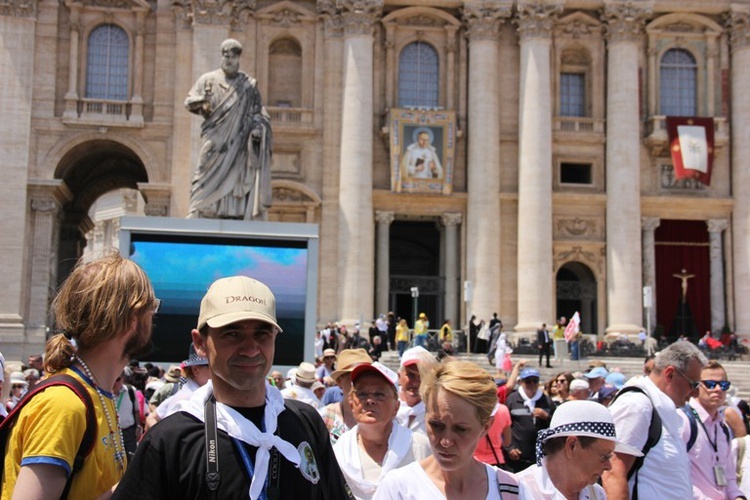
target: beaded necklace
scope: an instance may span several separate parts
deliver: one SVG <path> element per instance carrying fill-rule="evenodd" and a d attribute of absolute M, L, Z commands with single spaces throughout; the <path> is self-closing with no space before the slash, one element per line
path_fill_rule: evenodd
<path fill-rule="evenodd" d="M 110 412 L 101 389 L 92 372 L 82 358 L 76 354 L 73 359 L 82 367 L 84 372 L 90 379 L 96 391 L 104 411 L 109 430 L 109 439 L 114 445 L 115 450 L 114 457 L 118 465 L 121 475 L 125 470 L 125 450 L 123 434 L 119 424 L 119 415 L 115 412 L 114 424 L 113 424 Z M 116 428 L 117 434 L 115 432 Z"/>

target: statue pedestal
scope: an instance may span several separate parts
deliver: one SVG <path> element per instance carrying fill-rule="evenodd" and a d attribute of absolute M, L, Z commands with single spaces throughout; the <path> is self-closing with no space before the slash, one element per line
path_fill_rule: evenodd
<path fill-rule="evenodd" d="M 669 338 L 676 339 L 683 335 L 692 341 L 698 340 L 698 334 L 689 303 L 681 298 L 680 298 L 677 309 L 677 312 L 673 320 L 669 334 Z"/>

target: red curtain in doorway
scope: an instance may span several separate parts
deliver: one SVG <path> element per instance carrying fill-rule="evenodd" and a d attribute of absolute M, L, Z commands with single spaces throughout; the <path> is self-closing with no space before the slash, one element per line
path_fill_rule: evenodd
<path fill-rule="evenodd" d="M 680 274 L 682 269 L 696 276 L 688 280 L 687 300 L 690 306 L 694 322 L 699 335 L 710 329 L 710 265 L 707 224 L 703 221 L 662 220 L 655 232 L 656 290 L 657 323 L 664 328 L 664 335 L 669 335 L 678 310 L 681 293 L 681 280 L 672 275 Z"/>

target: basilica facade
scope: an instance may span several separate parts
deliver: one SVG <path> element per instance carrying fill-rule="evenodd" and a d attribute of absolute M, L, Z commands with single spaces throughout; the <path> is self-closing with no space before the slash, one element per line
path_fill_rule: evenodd
<path fill-rule="evenodd" d="M 56 288 L 86 247 L 105 234 L 116 238 L 117 219 L 98 220 L 91 211 L 101 196 L 122 193 L 123 213 L 184 218 L 188 210 L 191 176 L 197 161 L 201 119 L 186 111 L 183 102 L 197 76 L 219 67 L 221 41 L 234 37 L 244 46 L 239 68 L 255 78 L 273 126 L 272 204 L 268 221 L 318 223 L 320 247 L 317 321 L 367 322 L 390 310 L 412 322 L 414 311 L 427 312 L 435 329 L 447 318 L 460 328 L 473 315 L 487 320 L 496 311 L 506 327 L 522 334 L 579 311 L 583 332 L 635 334 L 644 328 L 668 336 L 726 329 L 750 337 L 750 122 L 750 1 L 678 0 L 10 0 L 0 5 L 0 65 L 3 69 L 0 133 L 3 211 L 0 227 L 0 342 L 7 357 L 39 352 L 52 325 L 49 308 Z M 672 117 L 707 119 L 708 176 L 679 176 L 669 124 Z"/>

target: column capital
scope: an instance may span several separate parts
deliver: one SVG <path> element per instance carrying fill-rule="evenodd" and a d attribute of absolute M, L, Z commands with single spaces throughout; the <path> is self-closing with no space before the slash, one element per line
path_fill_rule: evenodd
<path fill-rule="evenodd" d="M 38 0 L 7 0 L 0 4 L 0 15 L 5 16 L 23 18 L 37 18 Z"/>
<path fill-rule="evenodd" d="M 171 199 L 171 187 L 167 184 L 143 183 L 138 183 L 137 186 L 146 203 L 144 211 L 147 216 L 168 216 Z"/>
<path fill-rule="evenodd" d="M 440 219 L 443 226 L 457 226 L 462 223 L 463 219 L 462 213 L 455 212 L 457 213 L 446 213 L 442 214 Z"/>
<path fill-rule="evenodd" d="M 231 25 L 233 29 L 240 30 L 246 23 L 247 18 L 256 10 L 256 0 L 173 0 L 171 4 L 178 21 L 182 21 L 187 25 Z"/>
<path fill-rule="evenodd" d="M 656 217 L 641 217 L 641 225 L 643 231 L 653 231 L 660 226 L 660 218 Z"/>
<path fill-rule="evenodd" d="M 551 38 L 553 28 L 558 16 L 563 10 L 563 5 L 558 3 L 550 3 L 550 4 L 539 2 L 534 3 L 528 2 L 519 2 L 517 9 L 517 18 L 515 22 L 518 27 L 518 31 L 522 40 L 526 38 Z"/>
<path fill-rule="evenodd" d="M 499 37 L 499 30 L 503 20 L 510 18 L 512 11 L 512 3 L 508 2 L 489 1 L 468 3 L 463 7 L 463 16 L 467 29 L 467 36 L 471 42 L 484 40 L 497 41 Z"/>
<path fill-rule="evenodd" d="M 395 217 L 395 213 L 392 211 L 385 211 L 375 210 L 375 218 L 377 223 L 380 224 L 390 225 L 394 221 Z"/>
<path fill-rule="evenodd" d="M 325 36 L 332 38 L 340 38 L 343 33 L 343 26 L 341 12 L 337 6 L 335 0 L 317 0 L 317 8 L 319 16 L 324 21 Z"/>
<path fill-rule="evenodd" d="M 52 194 L 46 195 L 40 194 L 32 196 L 31 201 L 31 205 L 32 211 L 37 212 L 48 212 L 55 213 L 61 208 L 58 202 Z"/>
<path fill-rule="evenodd" d="M 373 25 L 381 15 L 384 3 L 384 0 L 337 0 L 336 5 L 341 14 L 342 23 L 345 36 L 360 35 L 364 35 L 371 36 Z"/>
<path fill-rule="evenodd" d="M 750 10 L 734 5 L 725 16 L 725 24 L 728 29 L 730 37 L 730 44 L 732 50 L 745 47 L 750 46 Z"/>
<path fill-rule="evenodd" d="M 641 2 L 636 5 L 634 2 L 628 1 L 613 0 L 605 3 L 602 19 L 606 24 L 606 37 L 609 43 L 622 41 L 629 42 L 635 42 L 639 40 L 642 34 L 645 22 L 652 13 L 653 9 L 651 1 Z"/>
<path fill-rule="evenodd" d="M 706 222 L 709 233 L 720 233 L 724 231 L 728 228 L 729 224 L 728 219 L 710 219 L 706 221 Z"/>

